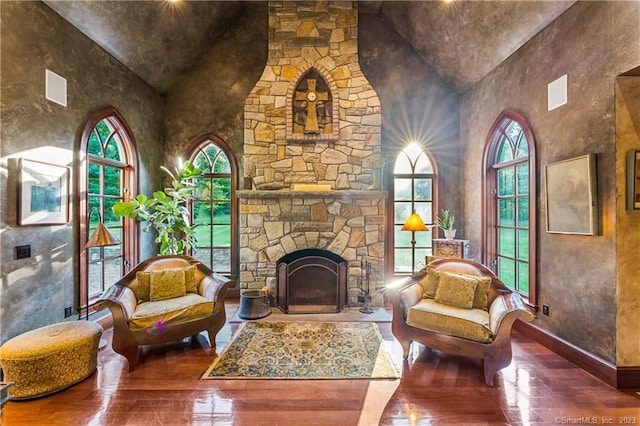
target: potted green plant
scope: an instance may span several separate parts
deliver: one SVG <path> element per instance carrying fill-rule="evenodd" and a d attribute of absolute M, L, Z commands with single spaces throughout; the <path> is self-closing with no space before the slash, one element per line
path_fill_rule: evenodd
<path fill-rule="evenodd" d="M 440 216 L 436 216 L 436 225 L 444 231 L 445 237 L 446 239 L 451 240 L 455 238 L 456 229 L 454 227 L 455 217 L 450 213 L 448 209 L 442 209 Z"/>
<path fill-rule="evenodd" d="M 148 222 L 143 228 L 143 232 L 148 232 L 152 227 L 157 233 L 155 242 L 160 244 L 159 255 L 184 254 L 186 250 L 193 248 L 196 242 L 193 227 L 190 223 L 187 202 L 193 198 L 195 186 L 190 179 L 201 175 L 202 171 L 186 160 L 175 170 L 175 174 L 171 173 L 165 166 L 160 168 L 171 176 L 171 186 L 160 191 L 154 191 L 151 198 L 143 194 L 139 194 L 129 201 L 116 203 L 113 207 L 114 214 L 121 217 L 126 216 L 139 221 Z"/>

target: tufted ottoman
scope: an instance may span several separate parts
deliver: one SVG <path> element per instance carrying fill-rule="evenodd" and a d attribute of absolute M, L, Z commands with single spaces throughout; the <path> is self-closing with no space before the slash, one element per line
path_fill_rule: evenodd
<path fill-rule="evenodd" d="M 102 327 L 94 322 L 82 321 L 58 323 L 24 333 L 9 340 L 0 347 L 0 362 L 4 375 L 4 380 L 14 382 L 14 386 L 10 389 L 9 393 L 12 400 L 27 399 L 43 396 L 63 389 L 81 381 L 90 375 L 97 368 L 97 353 Z"/>

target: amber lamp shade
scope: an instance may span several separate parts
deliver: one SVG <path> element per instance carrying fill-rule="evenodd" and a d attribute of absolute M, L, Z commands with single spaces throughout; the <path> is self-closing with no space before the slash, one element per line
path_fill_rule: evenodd
<path fill-rule="evenodd" d="M 410 216 L 407 219 L 401 230 L 406 231 L 412 231 L 412 238 L 411 242 L 412 246 L 412 274 L 416 273 L 415 272 L 415 247 L 416 243 L 415 236 L 415 232 L 424 231 L 428 231 L 429 229 L 425 224 L 420 216 L 414 210 Z"/>

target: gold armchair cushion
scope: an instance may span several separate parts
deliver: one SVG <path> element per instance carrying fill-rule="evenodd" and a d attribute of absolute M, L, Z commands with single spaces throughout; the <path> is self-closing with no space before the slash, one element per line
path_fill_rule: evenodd
<path fill-rule="evenodd" d="M 441 272 L 436 269 L 431 267 L 427 267 L 427 272 L 425 276 L 421 279 L 419 283 L 423 289 L 423 293 L 425 298 L 434 298 L 438 285 L 441 273 Z"/>
<path fill-rule="evenodd" d="M 490 322 L 490 313 L 481 309 L 466 309 L 440 303 L 430 299 L 423 299 L 416 305 L 410 308 L 407 317 L 407 324 L 412 327 L 471 340 L 483 343 L 489 343 L 493 341 L 494 337 Z"/>
<path fill-rule="evenodd" d="M 449 305 L 467 309 L 473 308 L 474 299 L 477 286 L 477 282 L 474 278 L 455 274 L 442 274 L 439 279 L 438 285 L 433 299 L 437 302 Z"/>
<path fill-rule="evenodd" d="M 214 303 L 196 294 L 188 293 L 183 296 L 154 302 L 148 302 L 140 304 L 128 322 L 129 329 L 134 332 L 145 330 L 152 332 L 156 332 L 161 333 L 165 327 L 183 324 L 201 319 L 211 315 L 214 309 Z"/>
<path fill-rule="evenodd" d="M 150 290 L 149 297 L 152 302 L 184 296 L 186 293 L 185 272 L 183 268 L 177 269 L 168 269 L 153 271 L 150 278 Z"/>

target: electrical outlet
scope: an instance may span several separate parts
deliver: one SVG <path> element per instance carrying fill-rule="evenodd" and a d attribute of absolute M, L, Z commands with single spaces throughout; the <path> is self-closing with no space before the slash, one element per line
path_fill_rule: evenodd
<path fill-rule="evenodd" d="M 18 259 L 23 259 L 31 257 L 31 246 L 29 245 L 22 245 L 18 246 L 15 246 L 15 258 Z"/>
<path fill-rule="evenodd" d="M 548 316 L 549 314 L 549 306 L 545 304 L 543 304 L 542 307 L 543 314 Z"/>
<path fill-rule="evenodd" d="M 72 314 L 72 308 L 70 305 L 69 307 L 65 307 L 64 312 L 64 317 L 67 318 L 71 316 Z"/>

